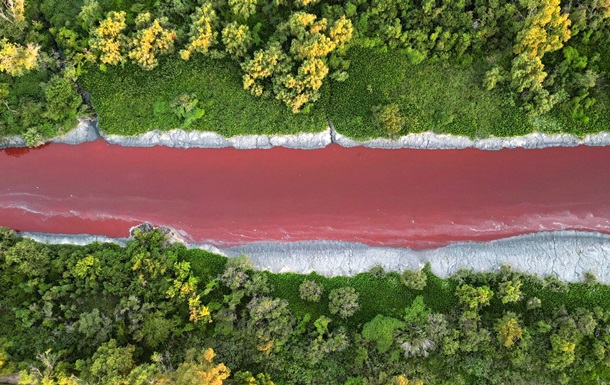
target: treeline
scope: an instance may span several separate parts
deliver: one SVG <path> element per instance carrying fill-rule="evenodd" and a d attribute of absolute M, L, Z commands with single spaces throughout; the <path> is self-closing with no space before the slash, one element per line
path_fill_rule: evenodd
<path fill-rule="evenodd" d="M 334 81 L 342 82 L 348 79 L 349 59 L 348 48 L 355 46 L 395 51 L 407 55 L 412 64 L 434 61 L 464 65 L 492 56 L 494 64 L 481 81 L 488 91 L 500 86 L 512 94 L 515 102 L 531 116 L 547 113 L 558 104 L 568 104 L 574 119 L 588 121 L 587 110 L 596 103 L 595 91 L 607 84 L 610 4 L 604 0 L 573 0 L 562 3 L 558 0 L 420 0 L 409 2 L 393 0 L 349 1 L 322 0 L 272 1 L 240 0 L 4 0 L 0 8 L 0 99 L 6 107 L 1 110 L 0 135 L 25 132 L 29 143 L 34 144 L 49 135 L 73 126 L 75 115 L 87 113 L 80 100 L 89 101 L 89 95 L 78 87 L 78 78 L 90 64 L 103 70 L 132 61 L 144 71 L 155 69 L 163 55 L 172 55 L 188 61 L 205 56 L 215 59 L 231 58 L 239 64 L 243 73 L 243 88 L 255 95 L 279 100 L 295 113 L 306 112 L 320 96 L 322 85 Z M 202 111 L 195 98 L 185 95 L 169 107 L 186 120 L 200 118 Z M 390 134 L 396 130 L 396 107 L 390 106 L 384 112 Z"/>
<path fill-rule="evenodd" d="M 208 384 L 504 384 L 516 383 L 557 384 L 599 384 L 610 380 L 610 287 L 596 283 L 591 275 L 584 284 L 567 284 L 550 277 L 543 280 L 504 268 L 494 273 L 473 273 L 464 271 L 445 281 L 425 270 L 386 274 L 380 267 L 354 277 L 325 278 L 317 275 L 275 274 L 253 270 L 247 257 L 229 259 L 179 245 L 169 245 L 160 231 L 139 234 L 124 248 L 109 243 L 84 246 L 46 245 L 20 238 L 6 228 L 0 229 L 0 374 L 20 371 L 21 384 Z"/>

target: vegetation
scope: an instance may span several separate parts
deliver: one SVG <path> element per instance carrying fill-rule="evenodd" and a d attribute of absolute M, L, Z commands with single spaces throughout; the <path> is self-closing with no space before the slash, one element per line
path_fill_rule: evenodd
<path fill-rule="evenodd" d="M 505 384 L 509 383 L 564 384 L 597 384 L 610 381 L 610 288 L 590 279 L 584 284 L 566 284 L 552 278 L 541 279 L 512 271 L 506 267 L 495 273 L 462 272 L 444 281 L 423 269 L 428 284 L 415 290 L 402 284 L 403 276 L 418 276 L 378 271 L 347 277 L 326 278 L 316 275 L 281 274 L 253 271 L 247 256 L 230 260 L 204 251 L 168 244 L 159 231 L 140 233 L 124 248 L 111 244 L 94 244 L 86 246 L 45 245 L 21 238 L 7 228 L 0 228 L 0 343 L 0 373 L 20 371 L 22 384 L 196 384 Z M 325 287 L 318 302 L 300 298 L 303 288 Z M 359 303 L 360 309 L 348 318 L 341 312 Z"/>
<path fill-rule="evenodd" d="M 252 133 L 269 134 L 322 131 L 330 119 L 340 133 L 359 139 L 429 131 L 478 137 L 522 135 L 534 131 L 581 134 L 607 130 L 610 100 L 606 89 L 610 50 L 610 6 L 607 1 L 518 0 L 478 1 L 419 0 L 411 2 L 392 0 L 313 0 L 256 2 L 251 0 L 3 0 L 0 7 L 0 100 L 6 108 L 0 109 L 0 137 L 16 134 L 26 135 L 32 145 L 75 126 L 77 114 L 98 114 L 104 132 L 131 135 L 155 129 L 181 128 L 214 131 L 229 136 Z M 168 106 L 187 94 L 190 101 L 177 113 Z"/>

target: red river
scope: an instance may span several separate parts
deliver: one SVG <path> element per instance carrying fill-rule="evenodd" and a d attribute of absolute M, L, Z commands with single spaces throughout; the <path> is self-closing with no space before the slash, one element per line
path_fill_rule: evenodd
<path fill-rule="evenodd" d="M 610 233 L 610 147 L 587 147 L 489 151 L 470 150 L 381 150 L 362 148 L 343 148 L 335 145 L 319 150 L 293 150 L 281 148 L 266 150 L 142 148 L 127 148 L 96 141 L 76 146 L 53 144 L 35 150 L 11 149 L 0 151 L 0 225 L 24 231 L 100 234 L 115 237 L 127 236 L 129 227 L 144 221 L 183 230 L 194 241 L 226 246 L 262 241 L 332 240 L 356 241 L 368 244 L 427 248 L 464 240 L 486 240 L 545 230 L 577 229 Z"/>

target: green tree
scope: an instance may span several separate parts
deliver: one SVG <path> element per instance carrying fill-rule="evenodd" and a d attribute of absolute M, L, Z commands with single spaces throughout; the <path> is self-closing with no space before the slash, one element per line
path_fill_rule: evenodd
<path fill-rule="evenodd" d="M 294 321 L 288 309 L 288 303 L 284 300 L 267 297 L 254 297 L 246 306 L 248 310 L 249 318 L 246 325 L 246 330 L 250 336 L 256 336 L 257 348 L 260 352 L 267 353 L 284 345 L 292 332 Z"/>
<path fill-rule="evenodd" d="M 358 292 L 352 287 L 343 287 L 331 291 L 329 295 L 329 309 L 331 314 L 335 314 L 345 319 L 351 317 L 360 308 Z"/>
<path fill-rule="evenodd" d="M 413 271 L 409 270 L 405 270 L 401 275 L 401 280 L 405 286 L 411 289 L 416 290 L 422 290 L 425 288 L 427 281 L 427 274 L 423 270 Z"/>
<path fill-rule="evenodd" d="M 78 93 L 74 81 L 67 75 L 53 75 L 49 82 L 42 84 L 42 88 L 45 96 L 46 103 L 44 116 L 50 120 L 71 127 L 71 123 L 75 123 L 77 114 L 82 102 L 82 98 Z"/>
<path fill-rule="evenodd" d="M 363 338 L 369 341 L 375 342 L 377 350 L 381 353 L 387 352 L 391 347 L 396 336 L 397 331 L 405 326 L 405 323 L 395 318 L 383 316 L 384 315 L 377 315 L 374 319 L 365 324 L 362 330 L 362 334 Z"/>
<path fill-rule="evenodd" d="M 256 7 L 258 0 L 228 0 L 228 5 L 230 6 L 231 10 L 235 15 L 244 19 L 248 19 L 248 18 L 256 13 Z"/>
<path fill-rule="evenodd" d="M 519 279 L 503 282 L 499 285 L 498 294 L 503 304 L 511 303 L 519 301 L 521 299 L 522 295 L 521 289 L 522 283 Z"/>
<path fill-rule="evenodd" d="M 307 301 L 314 302 L 319 302 L 321 298 L 323 291 L 323 286 L 312 280 L 304 280 L 299 287 L 300 298 Z"/>
<path fill-rule="evenodd" d="M 455 294 L 458 298 L 458 301 L 467 308 L 472 310 L 476 310 L 484 306 L 489 304 L 490 301 L 494 294 L 492 290 L 487 286 L 475 287 L 465 284 L 460 286 L 455 290 Z"/>

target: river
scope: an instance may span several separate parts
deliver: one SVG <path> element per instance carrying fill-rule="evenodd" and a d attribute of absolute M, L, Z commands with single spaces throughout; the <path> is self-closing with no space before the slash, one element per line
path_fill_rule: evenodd
<path fill-rule="evenodd" d="M 610 147 L 547 148 L 538 150 L 508 149 L 498 151 L 464 150 L 384 150 L 363 148 L 345 148 L 335 145 L 316 150 L 295 150 L 276 148 L 267 150 L 144 148 L 121 147 L 100 140 L 76 146 L 53 144 L 37 149 L 7 149 L 0 151 L 0 225 L 24 231 L 76 234 L 85 233 L 121 237 L 127 236 L 129 227 L 144 221 L 180 229 L 192 241 L 224 246 L 240 245 L 258 241 L 339 240 L 369 244 L 425 249 L 468 240 L 481 241 L 540 231 L 570 229 L 610 233 Z"/>

